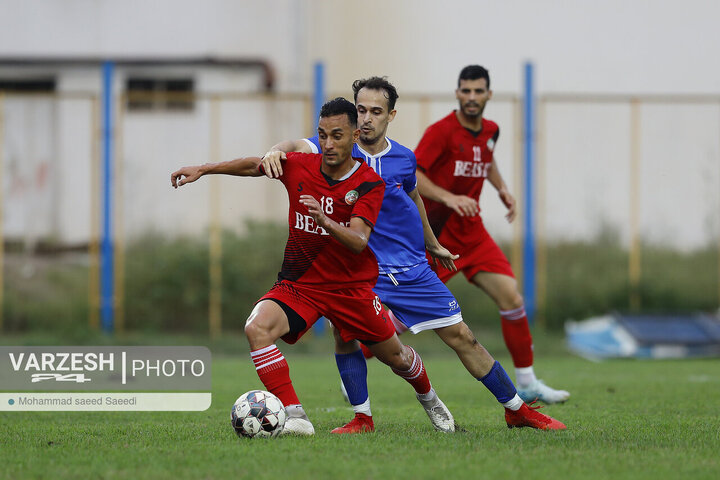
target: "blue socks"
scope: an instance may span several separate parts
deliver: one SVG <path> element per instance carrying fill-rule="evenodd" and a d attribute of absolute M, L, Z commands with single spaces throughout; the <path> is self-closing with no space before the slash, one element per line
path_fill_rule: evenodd
<path fill-rule="evenodd" d="M 335 354 L 336 363 L 343 383 L 347 392 L 350 403 L 354 406 L 362 404 L 367 401 L 369 397 L 367 383 L 367 364 L 361 349 L 355 352 L 348 354 Z"/>
<path fill-rule="evenodd" d="M 335 354 L 336 362 L 343 383 L 347 392 L 350 403 L 355 406 L 360 405 L 367 401 L 369 397 L 367 383 L 367 365 L 362 350 L 347 354 Z M 478 378 L 500 403 L 504 404 L 514 399 L 517 394 L 515 386 L 499 362 L 495 361 L 489 373 L 483 377 Z"/>
<path fill-rule="evenodd" d="M 489 373 L 483 377 L 477 379 L 485 385 L 485 386 L 497 399 L 500 403 L 504 404 L 514 398 L 517 393 L 517 390 L 505 371 L 498 361 L 495 361 Z"/>

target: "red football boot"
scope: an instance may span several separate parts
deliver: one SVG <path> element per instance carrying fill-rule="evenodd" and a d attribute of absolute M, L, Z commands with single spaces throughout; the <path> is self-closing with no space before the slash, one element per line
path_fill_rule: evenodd
<path fill-rule="evenodd" d="M 371 416 L 366 415 L 362 413 L 356 413 L 355 417 L 350 422 L 343 426 L 333 429 L 330 433 L 337 434 L 348 434 L 367 433 L 374 432 L 374 424 Z"/>
<path fill-rule="evenodd" d="M 509 409 L 505 408 L 505 417 L 508 428 L 515 428 L 528 427 L 546 430 L 560 430 L 568 428 L 563 423 L 551 417 L 545 415 L 537 411 L 542 406 L 533 407 L 524 403 L 516 412 Z"/>

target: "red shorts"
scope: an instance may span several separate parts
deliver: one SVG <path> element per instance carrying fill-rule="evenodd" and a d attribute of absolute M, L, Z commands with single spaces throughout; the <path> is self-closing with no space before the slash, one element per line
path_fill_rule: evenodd
<path fill-rule="evenodd" d="M 380 299 L 371 288 L 353 288 L 333 291 L 321 290 L 286 280 L 282 280 L 274 285 L 258 302 L 269 299 L 279 300 L 299 315 L 305 322 L 306 326 L 302 331 L 286 334 L 282 338 L 286 343 L 293 344 L 306 333 L 321 316 L 328 318 L 336 328 L 345 342 L 355 339 L 375 343 L 385 341 L 394 335 L 395 327 L 383 309 Z"/>
<path fill-rule="evenodd" d="M 469 282 L 479 272 L 486 272 L 502 274 L 515 278 L 510 264 L 505 255 L 486 231 L 484 231 L 480 238 L 479 242 L 473 244 L 457 250 L 452 248 L 452 245 L 445 245 L 442 240 L 442 234 L 439 240 L 441 244 L 453 253 L 460 255 L 459 259 L 454 262 L 458 270 L 455 272 L 440 266 L 434 266 L 431 258 L 428 254 L 428 260 L 442 282 L 446 283 L 457 273 L 461 271 Z"/>

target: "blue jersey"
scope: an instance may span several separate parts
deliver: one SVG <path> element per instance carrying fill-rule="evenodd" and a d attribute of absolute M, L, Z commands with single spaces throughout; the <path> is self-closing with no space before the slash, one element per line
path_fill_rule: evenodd
<path fill-rule="evenodd" d="M 413 151 L 387 138 L 388 148 L 373 156 L 362 149 L 357 143 L 353 146 L 352 157 L 363 159 L 385 181 L 385 193 L 380 212 L 373 232 L 370 237 L 369 245 L 378 260 L 379 272 L 383 274 L 404 272 L 418 265 L 427 263 L 425 252 L 424 235 L 421 218 L 417 207 L 408 194 L 417 188 L 416 174 L 416 159 Z M 320 148 L 317 136 L 306 140 L 315 153 L 319 153 Z"/>

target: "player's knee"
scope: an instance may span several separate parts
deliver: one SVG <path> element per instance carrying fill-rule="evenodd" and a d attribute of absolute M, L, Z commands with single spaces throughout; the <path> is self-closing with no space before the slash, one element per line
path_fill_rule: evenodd
<path fill-rule="evenodd" d="M 412 365 L 412 352 L 406 347 L 401 344 L 399 348 L 390 350 L 382 349 L 380 350 L 371 348 L 371 350 L 380 361 L 395 370 L 406 371 L 410 369 Z"/>
<path fill-rule="evenodd" d="M 522 296 L 516 289 L 513 289 L 508 291 L 499 299 L 498 306 L 500 310 L 514 310 L 520 308 L 524 306 L 524 300 Z"/>
<path fill-rule="evenodd" d="M 268 322 L 261 318 L 250 316 L 246 322 L 244 329 L 245 334 L 252 344 L 254 340 L 269 339 L 272 335 L 272 326 Z"/>
<path fill-rule="evenodd" d="M 463 324 L 463 327 L 460 333 L 461 341 L 466 344 L 473 345 L 478 343 L 474 334 L 470 328 L 465 324 Z"/>
<path fill-rule="evenodd" d="M 412 366 L 412 362 L 409 361 L 401 355 L 393 356 L 391 363 L 387 364 L 393 369 L 399 371 L 409 371 Z"/>
<path fill-rule="evenodd" d="M 470 329 L 464 321 L 456 324 L 436 330 L 436 332 L 445 343 L 456 351 L 464 348 L 471 344 L 476 343 L 475 337 Z"/>
<path fill-rule="evenodd" d="M 394 370 L 404 371 L 411 370 L 414 358 L 414 354 L 411 348 L 405 345 L 402 345 L 402 348 L 394 358 L 395 362 L 393 366 Z"/>
<path fill-rule="evenodd" d="M 469 327 L 462 321 L 458 326 L 456 331 L 451 340 L 454 345 L 458 348 L 471 348 L 478 343 L 473 333 Z"/>
<path fill-rule="evenodd" d="M 524 306 L 524 299 L 520 293 L 516 291 L 515 291 L 513 295 L 511 297 L 511 307 L 512 309 L 516 309 Z"/>
<path fill-rule="evenodd" d="M 257 338 L 260 333 L 260 330 L 257 325 L 248 321 L 245 325 L 244 330 L 244 332 L 247 338 L 251 340 Z"/>

